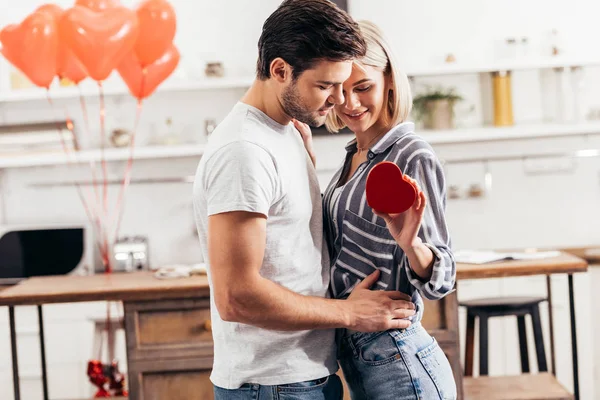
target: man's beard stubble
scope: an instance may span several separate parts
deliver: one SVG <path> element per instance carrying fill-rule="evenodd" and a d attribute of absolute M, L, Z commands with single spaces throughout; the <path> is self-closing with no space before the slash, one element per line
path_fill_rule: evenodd
<path fill-rule="evenodd" d="M 282 95 L 282 106 L 285 113 L 291 117 L 301 122 L 308 124 L 308 125 L 316 128 L 321 126 L 325 122 L 325 118 L 322 120 L 309 111 L 307 111 L 302 101 L 297 89 L 296 83 L 292 82 L 284 91 Z"/>

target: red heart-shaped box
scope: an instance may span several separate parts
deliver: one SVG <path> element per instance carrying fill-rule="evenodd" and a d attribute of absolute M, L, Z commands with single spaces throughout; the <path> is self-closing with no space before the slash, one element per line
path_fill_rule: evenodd
<path fill-rule="evenodd" d="M 392 214 L 401 213 L 407 210 L 414 204 L 417 194 L 417 190 L 405 177 L 398 166 L 394 163 L 387 161 L 383 161 L 372 168 L 367 177 L 366 188 L 366 194 L 368 205 L 376 211 L 383 213 L 388 213 Z"/>

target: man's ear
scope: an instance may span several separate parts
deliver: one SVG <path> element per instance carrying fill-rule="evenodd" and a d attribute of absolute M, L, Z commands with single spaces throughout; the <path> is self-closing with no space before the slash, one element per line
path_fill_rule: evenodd
<path fill-rule="evenodd" d="M 271 78 L 276 80 L 281 83 L 283 83 L 291 79 L 292 73 L 292 69 L 290 65 L 286 61 L 279 57 L 272 60 L 270 67 L 270 74 Z"/>

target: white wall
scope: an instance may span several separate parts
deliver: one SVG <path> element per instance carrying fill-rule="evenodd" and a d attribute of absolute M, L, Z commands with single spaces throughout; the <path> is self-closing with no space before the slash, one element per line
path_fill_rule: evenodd
<path fill-rule="evenodd" d="M 600 9 L 600 3 L 592 0 L 578 0 L 571 2 L 562 0 L 498 1 L 459 0 L 455 1 L 435 1 L 384 0 L 362 1 L 350 1 L 350 11 L 355 18 L 372 20 L 382 27 L 397 50 L 401 64 L 410 70 L 442 65 L 447 54 L 452 53 L 459 64 L 476 65 L 507 59 L 504 42 L 507 37 L 525 37 L 529 38 L 528 53 L 531 58 L 549 56 L 553 29 L 558 31 L 563 56 L 578 59 L 600 59 L 600 50 L 592 41 L 600 32 L 600 28 L 593 22 Z M 540 73 L 536 71 L 518 71 L 513 74 L 514 113 L 516 122 L 531 122 L 553 117 L 544 113 L 543 105 L 549 102 L 542 95 L 551 94 L 554 89 L 548 72 Z M 418 78 L 413 83 L 418 92 L 427 84 L 439 84 L 456 87 L 467 100 L 457 106 L 458 126 L 464 127 L 481 125 L 486 119 L 482 109 L 480 95 L 489 96 L 478 75 L 463 75 L 451 77 Z M 581 91 L 582 114 L 587 114 L 588 108 L 600 109 L 600 101 L 594 92 L 600 85 L 600 68 L 586 69 Z"/>

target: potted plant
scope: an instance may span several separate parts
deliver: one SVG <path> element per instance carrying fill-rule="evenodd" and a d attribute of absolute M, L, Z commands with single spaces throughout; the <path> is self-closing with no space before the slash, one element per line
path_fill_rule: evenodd
<path fill-rule="evenodd" d="M 454 88 L 447 89 L 439 87 L 437 88 L 429 88 L 423 93 L 416 96 L 413 100 L 413 108 L 416 119 L 422 121 L 424 129 L 454 129 L 454 106 L 457 101 L 464 100 L 461 96 L 456 93 Z"/>

